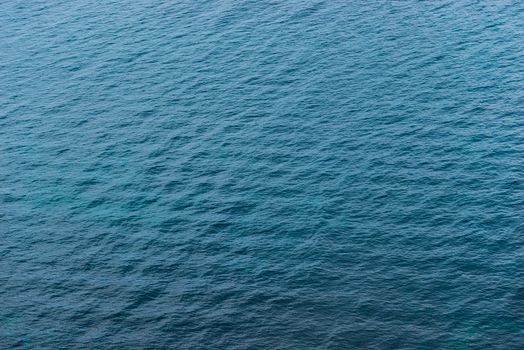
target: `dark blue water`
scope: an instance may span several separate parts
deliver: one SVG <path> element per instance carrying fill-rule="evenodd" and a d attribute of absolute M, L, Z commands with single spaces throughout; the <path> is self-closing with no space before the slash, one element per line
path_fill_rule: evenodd
<path fill-rule="evenodd" d="M 231 1 L 44 1 L 2 1 L 0 12 L 0 348 L 69 349 L 524 349 L 524 3 L 520 1 Z"/>

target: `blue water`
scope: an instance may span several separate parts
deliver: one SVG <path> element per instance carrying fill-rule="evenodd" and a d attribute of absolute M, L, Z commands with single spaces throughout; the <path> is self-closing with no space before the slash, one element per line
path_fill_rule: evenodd
<path fill-rule="evenodd" d="M 260 1 L 45 0 L 1 2 L 0 12 L 0 348 L 69 349 L 524 349 L 524 3 L 520 1 Z"/>

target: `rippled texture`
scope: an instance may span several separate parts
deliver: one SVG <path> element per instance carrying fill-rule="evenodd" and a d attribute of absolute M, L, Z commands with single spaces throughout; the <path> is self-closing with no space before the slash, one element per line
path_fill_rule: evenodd
<path fill-rule="evenodd" d="M 522 349 L 524 345 L 524 4 L 520 1 L 246 1 L 4 1 L 0 6 L 0 148 L 0 348 L 54 349 L 139 348 L 212 349 Z"/>

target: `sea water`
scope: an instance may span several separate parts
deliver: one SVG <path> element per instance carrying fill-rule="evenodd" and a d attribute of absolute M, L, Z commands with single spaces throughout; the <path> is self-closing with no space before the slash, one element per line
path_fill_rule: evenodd
<path fill-rule="evenodd" d="M 175 1 L 13 0 L 0 3 L 0 348 L 73 349 L 523 349 L 524 343 L 524 7 L 523 1 L 304 1 Z"/>

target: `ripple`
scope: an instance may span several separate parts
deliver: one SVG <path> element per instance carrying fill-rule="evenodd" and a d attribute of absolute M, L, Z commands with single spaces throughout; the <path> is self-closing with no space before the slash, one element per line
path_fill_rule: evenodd
<path fill-rule="evenodd" d="M 524 173 L 524 114 L 523 5 L 516 1 L 481 3 L 473 1 L 354 3 L 339 1 L 281 1 L 133 2 L 62 1 L 8 2 L 2 4 L 0 128 L 0 283 L 0 348 L 119 348 L 236 349 L 259 348 L 292 349 L 520 349 L 524 343 L 522 305 Z"/>

